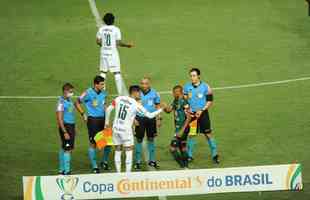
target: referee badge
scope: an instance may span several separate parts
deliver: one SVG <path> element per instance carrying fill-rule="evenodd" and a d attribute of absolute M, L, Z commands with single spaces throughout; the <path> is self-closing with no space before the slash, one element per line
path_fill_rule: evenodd
<path fill-rule="evenodd" d="M 199 93 L 197 94 L 198 98 L 203 98 L 203 94 L 201 93 Z"/>
<path fill-rule="evenodd" d="M 95 98 L 92 102 L 92 104 L 95 108 L 98 104 L 98 103 L 96 99 Z"/>
<path fill-rule="evenodd" d="M 192 92 L 189 92 L 188 95 L 189 98 L 192 98 Z"/>

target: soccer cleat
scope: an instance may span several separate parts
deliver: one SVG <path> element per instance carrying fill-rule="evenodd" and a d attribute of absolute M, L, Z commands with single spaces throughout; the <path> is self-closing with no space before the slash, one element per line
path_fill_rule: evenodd
<path fill-rule="evenodd" d="M 60 171 L 59 170 L 58 175 L 64 175 L 65 172 L 64 171 Z"/>
<path fill-rule="evenodd" d="M 214 163 L 216 164 L 220 164 L 219 155 L 216 155 L 212 158 Z"/>
<path fill-rule="evenodd" d="M 99 168 L 93 168 L 92 173 L 96 174 L 100 173 L 100 172 Z"/>
<path fill-rule="evenodd" d="M 192 162 L 194 159 L 193 157 L 188 157 L 188 162 Z"/>
<path fill-rule="evenodd" d="M 159 169 L 159 166 L 156 161 L 149 161 L 148 165 L 151 167 L 156 168 L 154 169 Z"/>
<path fill-rule="evenodd" d="M 134 169 L 137 170 L 142 170 L 142 164 L 141 163 L 137 163 L 134 165 Z"/>
<path fill-rule="evenodd" d="M 100 165 L 101 169 L 106 170 L 111 170 L 111 169 L 108 164 L 109 163 L 103 162 L 101 162 Z"/>
<path fill-rule="evenodd" d="M 63 175 L 71 175 L 71 171 L 67 171 L 69 172 L 64 172 Z"/>

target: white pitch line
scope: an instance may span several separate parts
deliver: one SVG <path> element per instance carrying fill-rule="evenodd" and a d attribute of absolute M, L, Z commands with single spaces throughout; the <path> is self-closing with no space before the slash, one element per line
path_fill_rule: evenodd
<path fill-rule="evenodd" d="M 303 77 L 299 78 L 291 79 L 277 81 L 263 82 L 248 84 L 234 85 L 230 86 L 218 87 L 214 87 L 213 90 L 228 90 L 246 88 L 259 87 L 275 85 L 279 85 L 288 83 L 293 82 L 303 81 L 310 80 L 310 77 Z M 58 98 L 58 96 L 0 96 L 0 99 L 54 99 Z M 170 92 L 172 91 L 160 91 L 159 93 L 163 95 L 172 93 Z M 117 96 L 116 94 L 112 94 L 112 96 Z"/>

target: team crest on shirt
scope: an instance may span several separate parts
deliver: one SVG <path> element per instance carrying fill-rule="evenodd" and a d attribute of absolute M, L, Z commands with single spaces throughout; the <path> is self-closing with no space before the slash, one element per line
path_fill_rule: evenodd
<path fill-rule="evenodd" d="M 92 105 L 95 107 L 99 106 L 98 105 L 98 103 L 97 99 L 95 99 L 92 101 Z"/>
<path fill-rule="evenodd" d="M 71 112 L 69 113 L 73 112 L 73 106 L 71 104 L 68 109 L 68 112 Z"/>
<path fill-rule="evenodd" d="M 189 92 L 188 95 L 189 98 L 192 98 L 192 92 Z"/>
<path fill-rule="evenodd" d="M 148 105 L 151 106 L 153 105 L 153 100 L 149 99 L 151 100 L 148 100 Z"/>
<path fill-rule="evenodd" d="M 203 98 L 203 94 L 202 93 L 198 93 L 197 96 L 199 98 Z"/>

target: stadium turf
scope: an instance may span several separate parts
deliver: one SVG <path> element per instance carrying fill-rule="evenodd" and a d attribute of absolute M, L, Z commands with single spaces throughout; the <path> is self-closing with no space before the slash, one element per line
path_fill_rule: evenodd
<path fill-rule="evenodd" d="M 124 40 L 134 41 L 136 47 L 132 49 L 120 49 L 123 74 L 127 84 L 137 83 L 143 75 L 151 76 L 153 87 L 159 91 L 170 90 L 173 85 L 187 82 L 187 72 L 191 64 L 202 69 L 203 79 L 209 82 L 211 86 L 217 87 L 280 80 L 310 76 L 310 19 L 307 15 L 307 7 L 304 1 L 278 0 L 247 1 L 243 0 L 158 0 L 154 1 L 144 0 L 96 0 L 100 11 L 113 11 L 117 17 L 117 24 L 121 28 Z M 247 200 L 272 200 L 310 199 L 310 162 L 309 158 L 310 130 L 310 92 L 310 80 L 277 85 L 229 90 L 215 90 L 215 103 L 211 113 L 214 130 L 223 162 L 218 166 L 212 164 L 208 147 L 202 135 L 199 139 L 195 154 L 195 161 L 191 164 L 191 168 L 204 168 L 280 164 L 290 163 L 296 161 L 303 165 L 304 192 L 274 192 L 219 194 L 177 197 L 169 197 L 169 199 L 222 200 L 230 199 Z M 2 0 L 0 10 L 0 96 L 14 95 L 31 96 L 52 96 L 61 94 L 60 86 L 66 81 L 73 82 L 78 94 L 89 86 L 93 77 L 97 72 L 99 50 L 95 43 L 95 23 L 86 0 L 58 0 L 48 1 L 36 0 L 18 1 Z M 0 199 L 22 199 L 22 175 L 54 175 L 57 171 L 57 154 L 59 142 L 55 119 L 55 99 L 0 99 L 0 181 Z M 164 119 L 157 142 L 158 150 L 157 154 L 162 170 L 177 169 L 177 165 L 168 153 L 168 147 L 173 128 L 172 117 L 163 113 Z M 89 173 L 89 164 L 87 156 L 88 141 L 85 124 L 79 119 L 77 127 L 78 133 L 72 164 L 74 173 Z M 108 86 L 109 93 L 115 93 L 113 77 L 109 75 Z M 164 101 L 171 101 L 170 95 L 161 95 Z"/>

